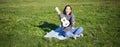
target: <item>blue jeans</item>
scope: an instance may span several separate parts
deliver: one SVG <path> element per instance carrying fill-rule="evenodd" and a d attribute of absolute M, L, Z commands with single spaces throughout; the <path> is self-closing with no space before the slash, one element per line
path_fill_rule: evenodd
<path fill-rule="evenodd" d="M 83 31 L 83 28 L 81 27 L 72 29 L 71 31 L 62 31 L 62 27 L 58 27 L 58 28 L 54 30 L 60 34 L 58 35 L 63 35 L 65 37 L 73 37 L 77 35 L 81 35 Z"/>

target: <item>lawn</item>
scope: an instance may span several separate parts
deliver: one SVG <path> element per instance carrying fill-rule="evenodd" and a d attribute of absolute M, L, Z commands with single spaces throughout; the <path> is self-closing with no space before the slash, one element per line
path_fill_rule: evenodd
<path fill-rule="evenodd" d="M 119 47 L 120 45 L 120 1 L 118 0 L 0 0 L 0 47 Z M 84 29 L 83 34 L 85 35 L 82 37 L 80 37 L 76 40 L 69 38 L 65 40 L 59 40 L 55 38 L 44 38 L 44 35 L 51 30 L 53 30 L 57 28 L 60 24 L 60 22 L 56 12 L 55 13 L 55 8 L 56 6 L 60 8 L 61 12 L 63 10 L 65 5 L 66 5 L 69 4 L 73 7 L 72 8 L 73 13 L 75 16 L 75 27 L 83 27 Z M 41 24 L 44 24 L 42 27 Z"/>

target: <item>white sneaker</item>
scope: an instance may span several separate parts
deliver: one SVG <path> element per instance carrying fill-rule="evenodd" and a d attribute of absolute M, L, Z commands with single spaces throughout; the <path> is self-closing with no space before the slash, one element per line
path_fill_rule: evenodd
<path fill-rule="evenodd" d="M 76 40 L 76 36 L 75 36 L 72 38 Z"/>
<path fill-rule="evenodd" d="M 79 35 L 83 37 L 83 34 Z"/>

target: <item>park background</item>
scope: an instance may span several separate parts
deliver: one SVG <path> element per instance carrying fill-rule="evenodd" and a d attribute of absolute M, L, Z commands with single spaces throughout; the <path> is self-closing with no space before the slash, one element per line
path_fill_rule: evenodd
<path fill-rule="evenodd" d="M 0 47 L 119 47 L 120 45 L 120 0 L 0 0 Z M 48 32 L 51 30 L 53 30 L 58 27 L 59 27 L 60 23 L 59 19 L 55 10 L 56 5 L 62 12 L 66 4 L 70 4 L 72 7 L 72 11 L 75 16 L 75 22 L 76 20 L 75 27 L 83 27 L 84 29 L 84 33 L 83 31 L 84 36 L 82 37 L 77 38 L 77 40 L 76 40 L 69 38 L 65 40 L 59 40 L 55 38 L 44 38 L 43 36 Z"/>

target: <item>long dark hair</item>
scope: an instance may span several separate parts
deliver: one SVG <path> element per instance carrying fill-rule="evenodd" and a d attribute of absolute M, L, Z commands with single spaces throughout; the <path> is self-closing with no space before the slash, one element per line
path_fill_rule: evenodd
<path fill-rule="evenodd" d="M 66 8 L 69 7 L 70 7 L 71 11 L 69 14 L 70 16 L 72 12 L 72 7 L 70 5 L 66 5 L 63 11 L 63 14 L 67 15 L 66 12 Z"/>

